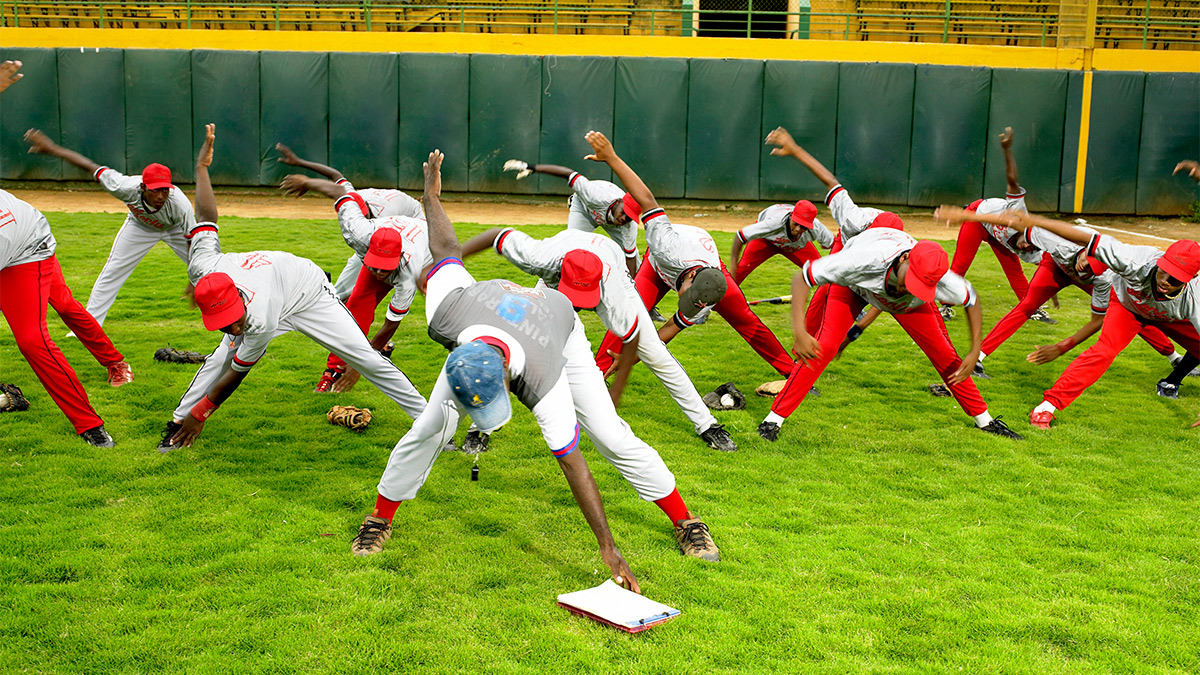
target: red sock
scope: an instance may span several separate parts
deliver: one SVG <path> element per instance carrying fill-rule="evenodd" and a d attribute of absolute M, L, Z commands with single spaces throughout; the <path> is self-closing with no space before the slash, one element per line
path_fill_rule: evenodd
<path fill-rule="evenodd" d="M 687 520 L 691 518 L 691 515 L 676 487 L 667 497 L 656 500 L 655 504 L 660 507 L 673 523 L 677 523 L 682 520 Z"/>
<path fill-rule="evenodd" d="M 386 519 L 390 522 L 399 506 L 403 502 L 390 500 L 378 494 L 375 509 L 371 515 L 377 517 Z"/>

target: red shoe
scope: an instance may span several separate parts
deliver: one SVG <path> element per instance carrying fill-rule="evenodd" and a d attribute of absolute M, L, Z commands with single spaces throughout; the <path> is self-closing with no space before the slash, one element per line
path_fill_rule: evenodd
<path fill-rule="evenodd" d="M 1054 418 L 1054 412 L 1044 411 L 1031 411 L 1030 416 L 1030 424 L 1035 427 L 1043 429 L 1049 429 Z"/>
<path fill-rule="evenodd" d="M 326 369 L 323 373 L 314 391 L 317 393 L 329 393 L 333 385 L 342 375 L 342 373 L 332 369 Z"/>
<path fill-rule="evenodd" d="M 133 375 L 131 368 L 128 363 L 123 361 L 107 366 L 108 374 L 108 383 L 114 387 L 119 387 L 132 381 Z"/>

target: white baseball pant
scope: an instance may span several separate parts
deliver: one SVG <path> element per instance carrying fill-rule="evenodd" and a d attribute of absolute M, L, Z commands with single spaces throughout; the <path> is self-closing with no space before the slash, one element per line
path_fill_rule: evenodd
<path fill-rule="evenodd" d="M 165 242 L 187 266 L 188 260 L 188 241 L 179 229 L 167 231 L 152 231 L 126 221 L 116 235 L 108 258 L 91 291 L 86 308 L 89 313 L 102 325 L 122 286 L 136 267 L 153 246 L 160 241 Z"/>
<path fill-rule="evenodd" d="M 680 408 L 693 424 L 698 435 L 718 422 L 703 401 L 694 385 L 680 364 L 659 337 L 645 307 L 638 302 L 638 355 L 648 368 L 660 381 Z"/>
<path fill-rule="evenodd" d="M 352 253 L 349 257 L 342 271 L 337 277 L 334 285 L 336 296 L 340 301 L 345 302 L 351 294 L 363 264 L 362 260 L 356 253 Z"/>
<path fill-rule="evenodd" d="M 582 325 L 576 317 L 575 326 L 564 349 L 567 363 L 561 378 L 532 411 L 539 424 L 545 441 L 552 450 L 559 450 L 578 442 L 578 426 L 587 433 L 598 450 L 622 475 L 645 501 L 655 501 L 672 493 L 675 488 L 675 478 L 656 451 L 635 435 L 627 423 L 618 416 L 605 387 L 602 375 L 596 366 Z M 430 396 L 430 404 L 394 448 L 378 487 L 378 493 L 389 500 L 404 501 L 413 499 L 425 481 L 435 459 L 456 430 L 462 407 L 453 396 L 443 370 Z"/>
<path fill-rule="evenodd" d="M 281 322 L 273 338 L 294 330 L 310 338 L 324 349 L 340 357 L 397 404 L 411 417 L 418 418 L 426 407 L 426 400 L 398 367 L 373 349 L 344 306 L 336 300 L 332 286 L 325 284 L 326 294 L 322 294 L 312 306 L 293 314 Z M 223 335 L 220 343 L 196 374 L 174 413 L 174 420 L 179 421 L 207 394 L 218 379 L 230 366 L 243 338 Z"/>

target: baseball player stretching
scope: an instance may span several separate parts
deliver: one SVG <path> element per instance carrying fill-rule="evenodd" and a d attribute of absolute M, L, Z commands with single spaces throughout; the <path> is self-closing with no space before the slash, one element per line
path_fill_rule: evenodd
<path fill-rule="evenodd" d="M 604 228 L 612 239 L 618 243 L 624 252 L 624 261 L 631 277 L 637 274 L 639 258 L 637 246 L 638 231 L 637 222 L 631 215 L 641 211 L 631 195 L 612 182 L 600 180 L 590 180 L 572 169 L 556 165 L 530 163 L 514 159 L 505 162 L 504 171 L 517 171 L 516 179 L 520 180 L 533 173 L 540 173 L 565 179 L 574 192 L 570 198 L 567 228 L 591 233 L 598 227 Z"/>
<path fill-rule="evenodd" d="M 892 315 L 927 356 L 961 406 L 982 431 L 1008 438 L 1021 439 L 998 418 L 992 418 L 970 375 L 979 353 L 981 334 L 981 312 L 974 289 L 963 277 L 949 272 L 946 252 L 933 241 L 918 241 L 902 231 L 902 221 L 893 213 L 857 206 L 833 174 L 797 144 L 785 130 L 780 127 L 769 134 L 766 141 L 778 146 L 771 154 L 795 157 L 830 189 L 825 200 L 840 230 L 842 250 L 804 265 L 792 281 L 792 308 L 797 362 L 757 432 L 767 441 L 777 440 L 783 421 L 797 408 L 837 352 L 854 320 L 867 304 Z M 958 358 L 941 316 L 932 303 L 936 299 L 946 304 L 965 306 L 973 343 L 966 358 Z M 808 325 L 805 314 L 811 289 L 829 283 L 828 293 L 818 326 Z"/>
<path fill-rule="evenodd" d="M 1200 281 L 1196 278 L 1200 268 L 1200 244 L 1190 240 L 1175 241 L 1165 252 L 1149 246 L 1131 246 L 1106 235 L 1083 230 L 1066 223 L 1024 213 L 1005 213 L 986 216 L 990 222 L 1022 228 L 1037 227 L 1084 247 L 1087 254 L 1109 268 L 1112 273 L 1112 296 L 1116 301 L 1108 306 L 1098 341 L 1073 360 L 1051 388 L 1044 393 L 1044 401 L 1030 412 L 1030 425 L 1048 429 L 1057 412 L 1067 407 L 1107 370 L 1120 352 L 1147 326 L 1155 327 L 1180 344 L 1188 352 L 1171 375 L 1180 379 L 1200 361 Z M 960 209 L 942 206 L 935 217 L 955 220 L 964 217 Z"/>
<path fill-rule="evenodd" d="M 693 424 L 697 434 L 713 449 L 732 452 L 738 447 L 708 409 L 682 367 L 659 338 L 631 279 L 624 268 L 620 248 L 610 240 L 597 234 L 568 229 L 550 238 L 538 240 L 512 228 L 489 230 L 463 244 L 464 258 L 490 247 L 523 271 L 538 277 L 549 286 L 567 294 L 576 308 L 593 310 L 610 333 L 621 336 L 623 348 L 609 391 L 613 404 L 617 406 L 636 354 L 658 378 Z"/>
<path fill-rule="evenodd" d="M 0 309 L 12 330 L 17 346 L 42 384 L 82 438 L 92 446 L 113 448 L 114 442 L 104 428 L 104 422 L 92 407 L 85 390 L 60 349 L 50 337 L 46 322 L 47 308 L 51 298 L 64 293 L 69 294 L 55 252 L 57 243 L 42 212 L 4 190 L 0 190 Z"/>
<path fill-rule="evenodd" d="M 57 145 L 39 130 L 31 129 L 24 136 L 32 153 L 46 154 L 66 161 L 90 173 L 112 195 L 126 204 L 129 213 L 114 240 L 110 254 L 88 297 L 87 311 L 102 325 L 122 286 L 142 259 L 157 242 L 164 241 L 186 265 L 188 261 L 188 242 L 184 234 L 196 225 L 192 206 L 182 191 L 171 183 L 171 173 L 168 167 L 156 163 L 148 165 L 139 176 L 126 176 L 108 167 L 99 165 L 81 154 Z"/>
<path fill-rule="evenodd" d="M 635 286 L 646 308 L 654 307 L 670 289 L 679 293 L 679 308 L 672 319 L 658 331 L 662 342 L 667 343 L 686 328 L 705 321 L 712 310 L 721 315 L 765 361 L 783 375 L 791 371 L 793 361 L 774 335 L 750 309 L 738 285 L 725 268 L 711 235 L 701 228 L 672 224 L 647 186 L 616 153 L 608 139 L 601 132 L 589 131 L 585 137 L 595 152 L 588 159 L 606 162 L 629 189 L 636 204 L 646 210 L 631 215 L 640 217 L 646 228 L 648 264 L 643 264 L 636 275 Z M 602 372 L 608 372 L 621 345 L 621 336 L 609 330 L 601 343 L 596 360 Z M 633 211 L 627 204 L 626 213 Z"/>
<path fill-rule="evenodd" d="M 423 202 L 428 221 L 431 253 L 437 261 L 428 278 L 426 312 L 430 336 L 451 351 L 430 396 L 430 404 L 394 448 L 380 482 L 374 512 L 364 519 L 351 550 L 359 556 L 379 552 L 391 534 L 391 521 L 401 501 L 415 498 L 442 446 L 451 438 L 464 408 L 483 434 L 504 425 L 512 415 L 509 390 L 531 410 L 600 546 L 601 556 L 618 583 L 637 592 L 637 582 L 612 540 L 597 487 L 579 447 L 580 429 L 586 432 L 602 455 L 611 462 L 646 500 L 655 502 L 674 523 L 676 540 L 685 554 L 712 561 L 720 558 L 704 523 L 690 514 L 675 485 L 674 477 L 656 452 L 636 435 L 616 413 L 601 376 L 593 362 L 584 330 L 567 295 L 547 287 L 526 288 L 505 280 L 476 282 L 462 265 L 460 244 L 439 200 L 443 154 L 435 149 L 426 163 Z"/>
<path fill-rule="evenodd" d="M 293 330 L 306 335 L 353 366 L 415 419 L 427 403 L 405 375 L 370 345 L 352 317 L 335 296 L 324 272 L 312 261 L 279 251 L 221 254 L 217 228 L 217 207 L 208 172 L 212 159 L 216 125 L 208 124 L 196 171 L 197 186 L 196 201 L 201 222 L 189 233 L 192 243 L 189 277 L 195 282 L 195 300 L 200 309 L 205 327 L 225 333 L 214 352 L 197 372 L 165 430 L 158 449 L 164 452 L 177 445 L 190 445 L 199 436 L 208 417 L 236 390 L 273 338 Z"/>
<path fill-rule="evenodd" d="M 376 307 L 390 291 L 394 291 L 383 324 L 371 340 L 372 348 L 383 350 L 407 314 L 415 296 L 421 271 L 433 263 L 430 254 L 424 217 L 394 216 L 369 216 L 373 211 L 358 192 L 345 188 L 349 183 L 343 180 L 342 184 L 292 174 L 284 179 L 282 186 L 290 195 L 314 191 L 334 199 L 339 222 L 345 242 L 354 250 L 359 271 L 356 283 L 345 304 L 363 333 L 367 333 L 374 318 Z M 316 387 L 317 392 L 330 392 L 343 379 L 347 380 L 336 391 L 348 389 L 359 377 L 355 369 L 347 370 L 344 362 L 334 354 L 329 354 L 327 367 Z"/>
<path fill-rule="evenodd" d="M 1011 287 L 1020 302 L 1026 295 L 1030 286 L 1022 268 L 1022 261 L 1037 265 L 1041 259 L 1041 252 L 1016 250 L 1003 238 L 977 220 L 963 222 L 960 227 L 950 271 L 960 276 L 965 276 L 975 257 L 981 242 L 986 240 L 992 248 Z M 982 214 L 1010 211 L 1028 212 L 1025 202 L 1026 191 L 1019 183 L 1016 161 L 1011 150 L 1013 136 L 1012 127 L 1006 127 L 999 140 L 1005 158 L 1007 193 L 1004 199 L 990 198 L 974 201 L 966 210 Z M 1038 306 L 1028 319 L 1049 323 L 1056 323 Z M 943 307 L 943 318 L 951 318 L 954 312 L 950 307 Z M 1056 296 L 1051 297 L 1057 307 Z"/>
<path fill-rule="evenodd" d="M 1099 331 L 1108 307 L 1114 274 L 1087 254 L 1083 246 L 1066 240 L 1042 228 L 1028 228 L 1018 231 L 1003 225 L 983 223 L 989 234 L 1023 255 L 1036 254 L 1042 256 L 1025 295 L 1018 304 L 1003 317 L 984 338 L 975 373 L 983 373 L 983 360 L 1013 335 L 1044 302 L 1064 288 L 1074 285 L 1091 295 L 1091 318 L 1078 332 L 1056 344 L 1039 346 L 1026 359 L 1035 364 L 1046 363 L 1069 351 Z M 1171 359 L 1173 366 L 1179 360 L 1169 339 L 1157 327 L 1146 325 L 1138 332 L 1155 350 Z M 1097 233 L 1084 228 L 1089 235 Z"/>

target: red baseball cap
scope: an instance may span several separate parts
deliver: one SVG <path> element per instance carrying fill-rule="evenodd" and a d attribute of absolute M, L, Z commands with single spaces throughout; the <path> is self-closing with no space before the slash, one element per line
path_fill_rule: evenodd
<path fill-rule="evenodd" d="M 872 222 L 869 228 L 873 228 L 880 227 L 894 229 L 903 231 L 904 227 L 902 219 L 896 214 L 891 212 L 881 212 Z"/>
<path fill-rule="evenodd" d="M 141 178 L 143 185 L 148 189 L 152 190 L 172 187 L 171 170 L 164 165 L 157 163 L 153 163 L 146 166 L 142 173 Z"/>
<path fill-rule="evenodd" d="M 1156 265 L 1175 279 L 1186 283 L 1194 278 L 1200 270 L 1200 244 L 1191 240 L 1180 240 L 1171 244 L 1167 249 L 1164 255 L 1157 260 Z"/>
<path fill-rule="evenodd" d="M 640 223 L 640 218 L 642 211 L 642 207 L 632 195 L 628 192 L 623 195 L 622 201 L 624 212 L 630 219 Z"/>
<path fill-rule="evenodd" d="M 794 206 L 791 213 L 791 221 L 799 225 L 805 229 L 812 229 L 814 226 L 814 220 L 817 214 L 817 209 L 810 201 L 804 200 L 800 200 Z"/>
<path fill-rule="evenodd" d="M 908 292 L 924 302 L 932 302 L 936 295 L 936 286 L 949 269 L 949 263 L 947 253 L 938 244 L 928 240 L 921 240 L 909 252 L 908 262 L 909 266 L 904 283 Z"/>
<path fill-rule="evenodd" d="M 587 251 L 577 249 L 567 252 L 562 261 L 559 289 L 572 303 L 575 308 L 594 309 L 601 299 L 600 283 L 604 266 L 598 256 Z"/>
<path fill-rule="evenodd" d="M 399 267 L 403 246 L 403 239 L 399 232 L 387 227 L 380 227 L 371 236 L 368 251 L 364 257 L 364 264 L 369 267 L 381 270 L 394 270 Z"/>
<path fill-rule="evenodd" d="M 226 273 L 214 272 L 202 277 L 194 288 L 194 298 L 202 313 L 203 322 L 207 330 L 219 330 L 233 323 L 242 317 L 245 312 L 244 304 L 232 279 Z"/>

